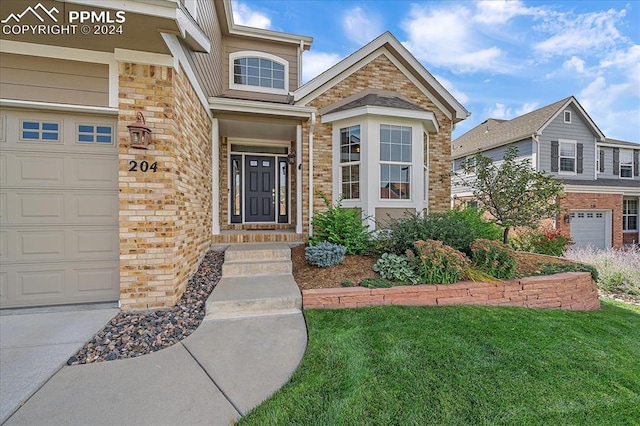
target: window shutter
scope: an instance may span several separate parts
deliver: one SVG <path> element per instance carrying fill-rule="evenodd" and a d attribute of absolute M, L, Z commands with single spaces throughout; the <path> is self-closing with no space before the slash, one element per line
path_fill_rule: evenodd
<path fill-rule="evenodd" d="M 604 172 L 604 167 L 605 169 L 604 162 L 605 154 L 604 149 L 600 149 L 599 152 L 599 170 L 600 172 Z"/>
<path fill-rule="evenodd" d="M 554 172 L 558 172 L 559 154 L 559 142 L 557 141 L 551 141 L 551 171 Z"/>
<path fill-rule="evenodd" d="M 619 175 L 619 148 L 614 148 L 613 151 L 613 175 Z"/>
<path fill-rule="evenodd" d="M 578 174 L 584 173 L 583 172 L 583 144 L 579 143 L 578 142 L 576 151 L 577 159 L 577 165 L 576 170 Z"/>
<path fill-rule="evenodd" d="M 636 149 L 633 152 L 634 175 L 635 176 L 639 176 L 639 164 L 640 150 Z"/>

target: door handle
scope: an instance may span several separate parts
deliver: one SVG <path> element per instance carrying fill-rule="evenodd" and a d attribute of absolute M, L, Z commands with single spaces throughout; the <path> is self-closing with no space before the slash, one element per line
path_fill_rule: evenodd
<path fill-rule="evenodd" d="M 275 207 L 275 188 L 273 188 L 272 191 L 272 203 Z"/>

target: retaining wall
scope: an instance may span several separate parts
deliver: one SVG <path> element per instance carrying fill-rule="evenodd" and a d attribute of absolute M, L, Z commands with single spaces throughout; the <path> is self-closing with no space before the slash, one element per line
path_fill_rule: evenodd
<path fill-rule="evenodd" d="M 489 283 L 466 281 L 448 285 L 421 285 L 371 289 L 360 287 L 303 290 L 303 309 L 324 308 L 345 308 L 384 305 L 410 305 L 414 306 L 433 305 L 464 305 L 517 306 L 536 308 L 552 308 L 572 310 L 598 310 L 600 306 L 597 291 L 597 286 L 588 272 L 569 272 L 546 276 L 529 277 Z"/>

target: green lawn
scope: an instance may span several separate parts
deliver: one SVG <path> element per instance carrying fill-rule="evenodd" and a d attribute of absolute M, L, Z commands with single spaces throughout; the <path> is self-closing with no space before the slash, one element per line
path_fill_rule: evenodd
<path fill-rule="evenodd" d="M 305 312 L 309 333 L 309 345 L 303 361 L 288 384 L 241 420 L 240 425 L 379 425 L 472 424 L 537 425 L 584 424 L 621 425 L 640 424 L 640 307 L 604 301 L 598 312 L 582 312 L 465 306 L 439 307 L 379 307 L 339 310 L 310 310 Z"/>

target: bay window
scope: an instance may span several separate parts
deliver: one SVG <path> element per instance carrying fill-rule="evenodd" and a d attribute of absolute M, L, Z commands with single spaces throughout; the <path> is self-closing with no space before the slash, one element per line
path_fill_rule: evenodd
<path fill-rule="evenodd" d="M 380 199 L 411 199 L 411 194 L 412 140 L 412 127 L 380 124 Z"/>

